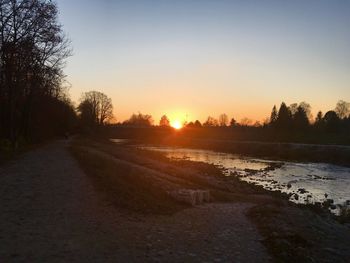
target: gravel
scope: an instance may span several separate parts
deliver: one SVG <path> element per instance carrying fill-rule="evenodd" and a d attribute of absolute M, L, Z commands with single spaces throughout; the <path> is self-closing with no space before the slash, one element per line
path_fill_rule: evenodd
<path fill-rule="evenodd" d="M 126 214 L 117 210 L 96 192 L 91 182 L 68 151 L 69 141 L 58 141 L 26 154 L 12 162 L 0 167 L 0 262 L 205 262 L 269 262 L 270 258 L 261 242 L 262 238 L 245 214 L 252 204 L 246 203 L 211 203 L 187 209 L 170 216 Z"/>

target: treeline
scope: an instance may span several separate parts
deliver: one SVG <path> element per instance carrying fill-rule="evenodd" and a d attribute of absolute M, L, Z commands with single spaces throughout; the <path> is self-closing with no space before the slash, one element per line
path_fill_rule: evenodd
<path fill-rule="evenodd" d="M 331 132 L 348 131 L 350 128 L 350 103 L 340 100 L 334 109 L 327 111 L 324 115 L 320 110 L 317 114 L 316 118 L 313 118 L 310 104 L 303 102 L 299 103 L 294 103 L 288 106 L 283 101 L 278 110 L 276 106 L 273 106 L 270 117 L 269 117 L 262 123 L 257 121 L 255 122 L 247 118 L 243 118 L 240 122 L 236 121 L 233 117 L 230 119 L 227 114 L 222 114 L 217 118 L 210 116 L 202 123 L 198 120 L 187 122 L 183 122 L 183 127 L 233 127 L 256 128 L 267 128 L 283 132 L 303 132 L 311 129 L 318 129 L 327 132 Z M 148 127 L 154 126 L 154 121 L 151 115 L 139 113 L 138 114 L 134 114 L 127 120 L 117 125 L 122 126 Z M 170 127 L 171 123 L 169 119 L 165 114 L 160 119 L 158 126 L 163 127 Z"/>
<path fill-rule="evenodd" d="M 257 121 L 255 122 L 247 118 L 243 118 L 239 123 L 233 118 L 229 119 L 226 114 L 221 114 L 217 119 L 209 116 L 206 121 L 202 124 L 197 120 L 193 122 L 185 123 L 184 126 L 189 127 L 240 127 L 263 128 L 268 128 L 283 132 L 303 132 L 311 129 L 317 129 L 328 132 L 336 132 L 350 130 L 350 103 L 340 100 L 336 105 L 335 110 L 330 110 L 323 114 L 320 110 L 317 114 L 316 118 L 314 119 L 311 112 L 311 105 L 305 102 L 294 103 L 289 106 L 282 102 L 278 110 L 276 106 L 273 106 L 270 117 L 266 119 L 263 123 Z"/>
<path fill-rule="evenodd" d="M 72 128 L 76 119 L 75 110 L 66 93 L 63 70 L 65 60 L 71 53 L 69 42 L 65 36 L 58 21 L 58 12 L 56 4 L 50 1 L 40 0 L 1 0 L 0 5 L 0 138 L 6 138 L 15 148 L 20 140 L 37 140 L 67 131 Z"/>
<path fill-rule="evenodd" d="M 330 110 L 323 114 L 320 110 L 317 115 L 314 121 L 311 114 L 311 106 L 307 103 L 303 102 L 299 104 L 293 103 L 289 107 L 283 102 L 277 112 L 276 106 L 273 107 L 271 114 L 270 120 L 267 126 L 284 132 L 289 131 L 297 131 L 302 132 L 307 130 L 311 128 L 316 129 L 320 131 L 327 132 L 334 132 L 349 131 L 350 127 L 350 103 L 340 100 L 336 105 L 335 110 Z"/>
<path fill-rule="evenodd" d="M 334 109 L 327 111 L 324 115 L 321 111 L 313 118 L 311 111 L 311 107 L 307 102 L 295 103 L 288 105 L 282 102 L 279 108 L 274 106 L 270 116 L 262 123 L 245 118 L 238 122 L 233 118 L 229 118 L 227 114 L 222 114 L 217 118 L 209 116 L 202 124 L 199 120 L 184 122 L 180 133 L 176 133 L 176 137 L 203 139 L 218 139 L 240 141 L 291 142 L 325 144 L 350 144 L 350 103 L 341 100 L 336 105 Z M 155 124 L 151 115 L 139 113 L 133 115 L 127 120 L 121 123 L 112 125 L 111 127 L 123 127 L 126 129 L 119 129 L 111 130 L 112 136 L 129 136 L 140 137 L 139 131 L 127 128 L 147 127 L 152 129 L 142 131 L 142 137 L 148 137 L 153 140 L 154 137 L 167 138 L 173 129 L 172 124 L 166 115 L 161 116 L 159 123 Z"/>

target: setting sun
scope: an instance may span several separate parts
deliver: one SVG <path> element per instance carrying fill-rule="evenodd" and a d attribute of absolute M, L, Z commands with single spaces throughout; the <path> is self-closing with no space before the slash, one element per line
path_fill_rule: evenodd
<path fill-rule="evenodd" d="M 182 124 L 180 121 L 176 120 L 175 119 L 172 123 L 171 121 L 171 126 L 176 129 L 181 129 L 183 125 Z"/>

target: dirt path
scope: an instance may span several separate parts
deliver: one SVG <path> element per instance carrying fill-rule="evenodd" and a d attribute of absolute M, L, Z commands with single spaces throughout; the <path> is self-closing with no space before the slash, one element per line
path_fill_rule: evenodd
<path fill-rule="evenodd" d="M 163 262 L 269 262 L 269 257 L 260 242 L 261 238 L 254 226 L 244 214 L 251 205 L 243 203 L 223 204 L 212 204 L 184 210 L 172 216 L 130 216 L 120 213 L 99 197 L 88 179 L 67 150 L 68 141 L 59 141 L 24 155 L 19 159 L 0 168 L 0 262 Z"/>

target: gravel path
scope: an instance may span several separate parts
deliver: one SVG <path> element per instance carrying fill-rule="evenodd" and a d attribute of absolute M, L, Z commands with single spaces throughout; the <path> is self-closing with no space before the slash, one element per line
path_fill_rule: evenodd
<path fill-rule="evenodd" d="M 251 204 L 242 203 L 222 204 L 215 203 L 184 210 L 172 216 L 133 216 L 120 213 L 98 196 L 90 182 L 67 150 L 68 141 L 59 141 L 26 154 L 17 160 L 0 168 L 0 262 L 204 262 L 269 262 L 269 256 L 260 242 L 261 238 L 253 224 L 246 218 L 245 213 Z"/>

